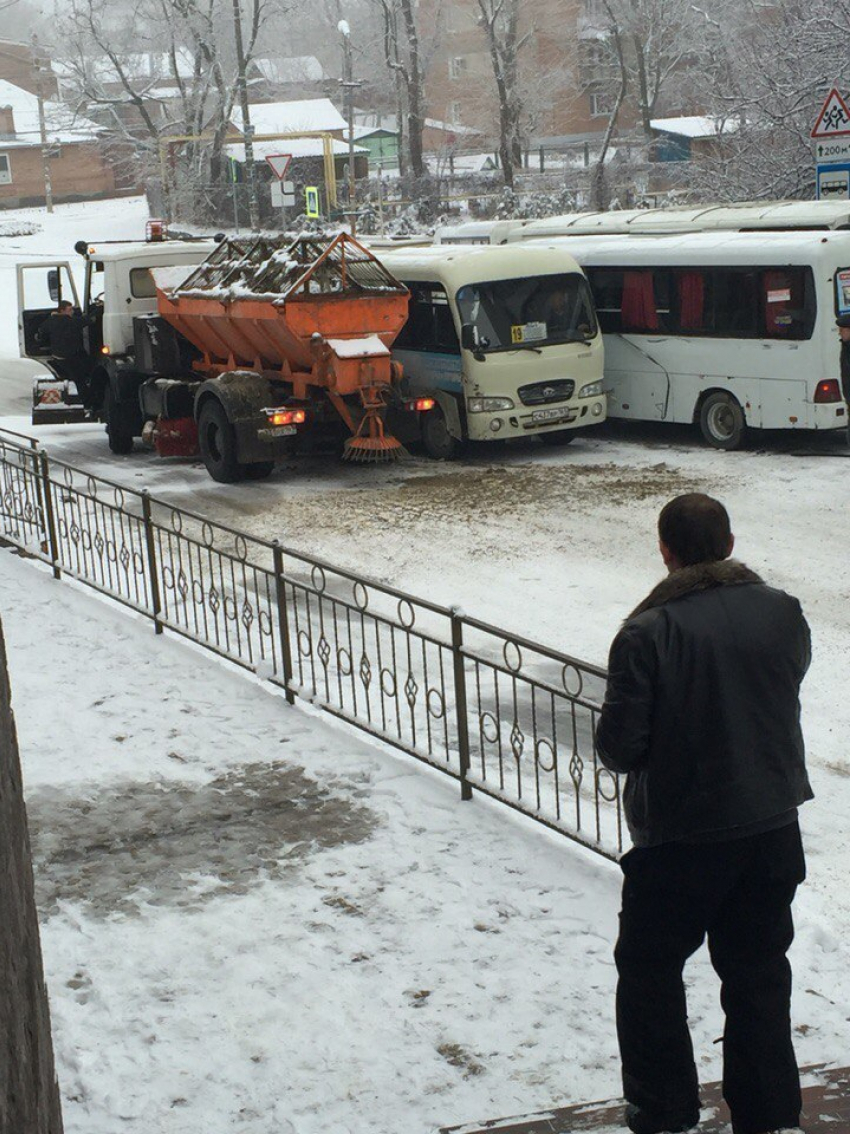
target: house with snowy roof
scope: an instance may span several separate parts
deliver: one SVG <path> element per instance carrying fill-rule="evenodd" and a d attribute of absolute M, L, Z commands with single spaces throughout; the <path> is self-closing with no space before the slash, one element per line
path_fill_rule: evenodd
<path fill-rule="evenodd" d="M 49 99 L 44 101 L 45 131 L 53 199 L 60 202 L 111 196 L 115 191 L 115 178 L 102 147 L 100 128 L 88 120 L 74 115 L 66 105 L 56 100 Z M 0 207 L 12 208 L 43 203 L 45 198 L 45 183 L 38 101 L 36 94 L 0 79 Z"/>
<path fill-rule="evenodd" d="M 349 156 L 346 121 L 329 98 L 310 99 L 249 104 L 249 118 L 254 134 L 253 151 L 260 182 L 271 181 L 273 174 L 265 158 L 287 153 L 292 158 L 286 177 L 298 186 L 324 184 L 324 142 L 321 135 L 329 135 L 337 181 L 342 182 Z M 225 148 L 226 156 L 237 165 L 236 181 L 244 177 L 245 144 L 237 139 L 243 134 L 243 118 L 241 108 L 236 108 L 231 118 L 233 132 Z M 363 145 L 355 144 L 355 178 L 367 178 L 369 171 L 369 150 Z M 313 137 L 266 139 L 265 135 L 312 134 Z"/>

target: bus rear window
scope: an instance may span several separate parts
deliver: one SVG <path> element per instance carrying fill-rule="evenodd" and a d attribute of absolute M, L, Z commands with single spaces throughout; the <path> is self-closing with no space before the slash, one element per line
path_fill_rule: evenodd
<path fill-rule="evenodd" d="M 611 333 L 646 333 L 717 337 L 804 340 L 812 337 L 816 311 L 813 273 L 809 267 L 757 268 L 666 268 L 592 269 L 588 271 L 602 330 Z"/>

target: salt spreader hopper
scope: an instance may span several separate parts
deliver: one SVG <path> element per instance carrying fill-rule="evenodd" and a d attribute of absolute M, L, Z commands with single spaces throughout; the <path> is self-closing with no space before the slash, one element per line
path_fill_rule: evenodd
<path fill-rule="evenodd" d="M 142 407 L 155 435 L 167 432 L 172 452 L 182 436 L 189 447 L 197 443 L 216 479 L 232 479 L 221 466 L 227 445 L 222 410 L 234 432 L 237 464 L 256 464 L 261 455 L 270 458 L 269 444 L 328 421 L 328 407 L 350 432 L 343 451 L 347 460 L 380 461 L 396 459 L 405 449 L 385 426 L 387 408 L 423 413 L 430 405 L 405 402 L 400 396 L 401 367 L 390 358 L 390 347 L 407 319 L 409 293 L 371 253 L 345 232 L 330 239 L 306 236 L 285 244 L 268 238 L 222 241 L 207 259 L 188 274 L 185 269 L 154 269 L 159 316 L 199 353 L 190 366 L 201 382 L 195 392 L 191 425 L 184 414 L 174 418 L 167 407 L 142 394 Z M 152 341 L 162 325 L 155 319 L 150 328 Z"/>

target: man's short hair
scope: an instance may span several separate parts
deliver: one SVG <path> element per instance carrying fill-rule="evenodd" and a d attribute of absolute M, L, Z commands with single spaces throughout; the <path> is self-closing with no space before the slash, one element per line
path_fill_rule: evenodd
<path fill-rule="evenodd" d="M 73 309 L 73 302 L 69 300 L 60 300 L 57 306 L 57 310 L 60 311 L 70 308 Z"/>
<path fill-rule="evenodd" d="M 730 553 L 731 528 L 728 512 L 722 503 L 706 494 L 690 493 L 676 497 L 666 504 L 659 515 L 658 528 L 659 538 L 682 566 L 725 559 Z"/>

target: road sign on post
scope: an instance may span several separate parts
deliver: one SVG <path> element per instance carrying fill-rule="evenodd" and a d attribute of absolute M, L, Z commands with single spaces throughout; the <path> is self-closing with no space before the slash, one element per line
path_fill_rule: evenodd
<path fill-rule="evenodd" d="M 275 176 L 280 180 L 284 178 L 291 160 L 292 154 L 271 154 L 266 156 L 266 161 L 271 168 Z"/>
<path fill-rule="evenodd" d="M 278 181 L 270 183 L 271 203 L 274 207 L 279 207 L 284 208 L 294 206 L 296 201 L 294 190 L 294 184 L 289 181 L 284 182 Z"/>
<path fill-rule="evenodd" d="M 811 133 L 811 137 L 818 139 L 850 135 L 850 110 L 838 90 L 834 87 L 829 93 L 821 109 Z"/>
<path fill-rule="evenodd" d="M 819 113 L 811 133 L 814 143 L 816 170 L 816 191 L 818 200 L 850 200 L 850 109 L 837 88 L 833 88 L 829 93 Z"/>
<path fill-rule="evenodd" d="M 318 187 L 305 187 L 305 212 L 307 217 L 315 219 L 319 218 L 320 214 L 319 203 L 319 192 Z"/>

